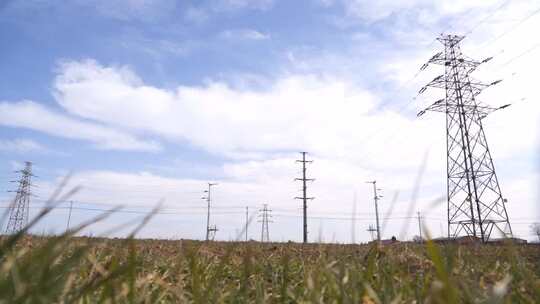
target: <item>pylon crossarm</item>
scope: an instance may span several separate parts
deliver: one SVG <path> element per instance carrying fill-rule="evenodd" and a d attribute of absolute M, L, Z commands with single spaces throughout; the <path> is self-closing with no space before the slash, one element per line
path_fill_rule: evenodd
<path fill-rule="evenodd" d="M 470 69 L 471 73 L 477 67 L 485 61 L 479 61 L 471 59 L 460 58 L 459 60 L 452 62 L 441 53 L 436 53 L 433 57 L 429 59 L 427 63 L 422 66 L 421 69 L 422 70 L 426 69 L 430 64 L 434 64 L 438 65 L 447 66 L 451 65 L 455 67 L 464 68 Z"/>
<path fill-rule="evenodd" d="M 445 99 L 440 99 L 434 103 L 418 113 L 417 116 L 418 117 L 422 116 L 424 114 L 428 111 L 442 112 L 446 112 L 446 106 Z"/>

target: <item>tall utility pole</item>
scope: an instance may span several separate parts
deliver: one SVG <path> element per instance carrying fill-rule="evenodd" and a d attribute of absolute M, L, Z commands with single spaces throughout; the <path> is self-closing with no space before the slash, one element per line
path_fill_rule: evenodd
<path fill-rule="evenodd" d="M 20 231 L 27 226 L 29 215 L 29 207 L 31 192 L 31 177 L 33 177 L 32 170 L 32 163 L 27 161 L 24 169 L 16 172 L 21 173 L 21 177 L 18 182 L 18 189 L 15 191 L 16 195 L 10 207 L 8 223 L 5 230 L 6 234 L 14 234 Z"/>
<path fill-rule="evenodd" d="M 246 206 L 245 228 L 245 240 L 247 243 L 248 239 L 248 233 L 249 217 L 249 208 L 250 207 Z"/>
<path fill-rule="evenodd" d="M 207 213 L 206 234 L 206 241 L 210 240 L 210 238 L 211 234 L 216 232 L 217 230 L 216 226 L 211 227 L 210 224 L 210 218 L 211 198 L 211 191 L 212 187 L 218 185 L 217 183 L 208 183 L 208 190 L 204 191 L 206 195 L 206 196 L 202 198 L 202 199 L 206 200 L 207 204 Z"/>
<path fill-rule="evenodd" d="M 295 178 L 296 181 L 302 181 L 303 185 L 303 197 L 295 197 L 295 199 L 301 199 L 303 202 L 303 243 L 308 243 L 307 215 L 307 200 L 313 200 L 315 197 L 307 197 L 307 184 L 306 186 L 307 181 L 314 181 L 314 179 L 306 178 L 306 164 L 313 162 L 309 160 L 306 160 L 306 156 L 307 152 L 300 152 L 302 155 L 302 159 L 295 161 L 302 163 L 302 178 Z"/>
<path fill-rule="evenodd" d="M 377 191 L 382 189 L 378 189 L 376 185 L 376 181 L 375 180 L 373 181 L 369 181 L 365 183 L 369 183 L 373 184 L 374 201 L 375 207 L 376 220 L 376 224 L 377 240 L 379 241 L 381 240 L 380 229 L 379 219 L 378 206 L 378 202 L 381 197 L 382 199 L 382 196 L 378 195 Z"/>
<path fill-rule="evenodd" d="M 484 242 L 488 241 L 494 228 L 508 237 L 512 237 L 512 230 L 494 166 L 487 142 L 482 122 L 487 115 L 495 111 L 506 108 L 509 104 L 498 107 L 491 107 L 477 101 L 476 97 L 485 89 L 500 82 L 500 80 L 485 84 L 473 79 L 470 75 L 478 66 L 491 60 L 491 57 L 480 61 L 471 59 L 461 53 L 460 43 L 465 36 L 449 35 L 442 35 L 436 39 L 444 45 L 444 52 L 440 52 L 433 56 L 421 69 L 425 69 L 430 63 L 445 66 L 445 73 L 435 78 L 420 90 L 420 95 L 429 87 L 445 89 L 445 98 L 439 100 L 420 112 L 418 116 L 422 115 L 427 111 L 441 112 L 446 114 L 447 175 L 448 227 L 448 238 L 454 238 L 464 235 L 480 238 Z"/>
<path fill-rule="evenodd" d="M 421 220 L 421 216 L 420 212 L 417 212 L 418 225 L 419 231 L 419 235 L 421 239 L 423 239 L 422 232 Z"/>
<path fill-rule="evenodd" d="M 268 205 L 264 204 L 262 209 L 258 210 L 262 213 L 259 214 L 260 220 L 258 221 L 262 223 L 261 232 L 261 242 L 268 242 L 270 241 L 269 236 L 269 227 L 268 222 L 272 222 L 269 218 L 271 217 L 270 212 L 273 210 L 268 209 Z"/>

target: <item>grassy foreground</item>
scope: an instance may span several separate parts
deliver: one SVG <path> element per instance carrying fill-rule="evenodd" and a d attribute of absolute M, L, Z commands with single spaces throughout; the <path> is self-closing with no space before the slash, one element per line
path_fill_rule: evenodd
<path fill-rule="evenodd" d="M 400 244 L 381 247 L 370 245 L 321 245 L 200 242 L 188 241 L 97 239 L 73 237 L 69 234 L 45 238 L 24 236 L 20 234 L 0 240 L 0 303 L 94 303 L 98 302 L 119 303 L 193 302 L 198 303 L 463 303 L 540 303 L 540 246 L 488 245 L 439 246 L 429 243 L 424 245 Z"/>

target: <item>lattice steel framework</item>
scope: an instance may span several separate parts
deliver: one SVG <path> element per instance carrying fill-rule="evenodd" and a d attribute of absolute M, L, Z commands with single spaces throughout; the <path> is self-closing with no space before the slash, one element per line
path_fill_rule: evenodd
<path fill-rule="evenodd" d="M 437 101 L 419 113 L 419 117 L 427 111 L 432 111 L 446 113 L 447 159 L 448 238 L 455 238 L 463 235 L 478 237 L 486 243 L 489 239 L 494 229 L 511 238 L 512 232 L 507 212 L 491 156 L 481 120 L 494 111 L 506 108 L 509 104 L 497 108 L 484 105 L 476 100 L 477 95 L 484 89 L 500 82 L 500 80 L 487 84 L 481 83 L 471 78 L 470 74 L 480 65 L 490 60 L 490 58 L 480 61 L 472 60 L 461 53 L 460 43 L 464 36 L 450 35 L 442 35 L 436 39 L 444 45 L 444 52 L 440 52 L 433 56 L 421 69 L 425 69 L 430 63 L 445 66 L 445 73 L 435 78 L 419 91 L 419 95 L 429 87 L 445 89 L 446 97 Z"/>
<path fill-rule="evenodd" d="M 261 232 L 261 242 L 270 242 L 269 233 L 269 225 L 272 221 L 269 219 L 273 216 L 269 213 L 273 210 L 268 209 L 268 205 L 264 204 L 262 209 L 259 210 L 260 212 L 259 216 L 260 220 L 258 221 L 262 223 Z"/>
<path fill-rule="evenodd" d="M 18 232 L 22 230 L 28 224 L 29 212 L 29 207 L 31 192 L 31 177 L 33 176 L 31 171 L 32 167 L 32 162 L 26 162 L 24 170 L 18 171 L 21 173 L 21 177 L 18 183 L 18 188 L 15 192 L 16 194 L 14 199 L 10 207 L 9 214 L 9 218 L 8 223 L 5 230 L 6 234 L 13 234 Z"/>

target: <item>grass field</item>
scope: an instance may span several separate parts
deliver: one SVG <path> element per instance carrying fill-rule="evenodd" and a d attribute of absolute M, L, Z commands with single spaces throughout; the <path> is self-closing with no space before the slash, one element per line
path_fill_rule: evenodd
<path fill-rule="evenodd" d="M 97 302 L 120 303 L 192 302 L 197 303 L 457 303 L 540 303 L 540 247 L 531 245 L 471 245 L 397 244 L 380 247 L 372 245 L 343 245 L 234 243 L 213 242 L 83 238 L 66 235 L 55 237 L 30 237 L 21 235 L 3 239 L 0 248 L 0 298 L 3 303 L 43 303 L 62 302 L 93 303 Z"/>
<path fill-rule="evenodd" d="M 151 219 L 152 213 L 145 217 L 126 239 L 114 239 L 79 237 L 73 236 L 108 216 L 113 210 L 88 221 L 59 236 L 41 237 L 28 235 L 28 231 L 54 209 L 56 203 L 50 203 L 24 229 L 13 235 L 0 237 L 0 303 L 262 303 L 540 303 L 540 246 L 507 244 L 497 245 L 470 244 L 466 245 L 437 245 L 431 242 L 423 244 L 403 243 L 381 246 L 375 244 L 357 245 L 238 242 L 205 242 L 185 240 L 143 240 L 132 237 Z"/>

